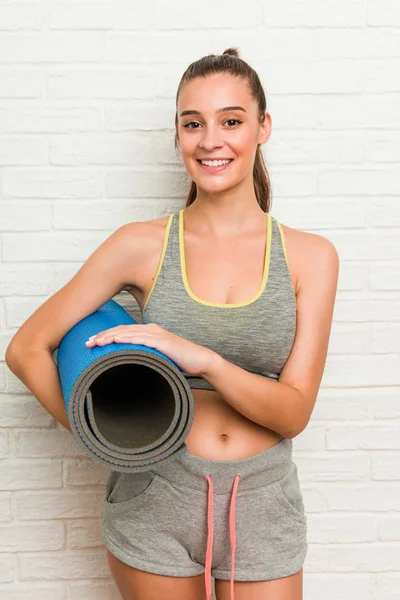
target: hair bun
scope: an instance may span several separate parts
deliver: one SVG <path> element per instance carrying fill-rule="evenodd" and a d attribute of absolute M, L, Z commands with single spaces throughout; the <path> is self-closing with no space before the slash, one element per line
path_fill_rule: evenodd
<path fill-rule="evenodd" d="M 229 55 L 237 57 L 239 57 L 238 49 L 233 47 L 224 50 L 223 55 Z"/>

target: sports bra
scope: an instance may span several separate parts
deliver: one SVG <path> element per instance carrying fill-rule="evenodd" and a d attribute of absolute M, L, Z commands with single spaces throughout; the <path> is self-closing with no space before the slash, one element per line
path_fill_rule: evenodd
<path fill-rule="evenodd" d="M 248 371 L 277 381 L 293 346 L 296 330 L 296 297 L 288 265 L 285 237 L 280 223 L 266 212 L 266 242 L 263 275 L 259 289 L 255 296 L 247 301 L 235 304 L 219 304 L 202 300 L 192 292 L 186 276 L 184 245 L 183 209 L 169 216 L 165 230 L 162 250 L 155 278 L 144 306 L 141 311 L 143 324 L 154 323 L 179 336 L 215 351 L 227 360 Z M 204 378 L 182 372 L 191 388 L 214 389 Z"/>

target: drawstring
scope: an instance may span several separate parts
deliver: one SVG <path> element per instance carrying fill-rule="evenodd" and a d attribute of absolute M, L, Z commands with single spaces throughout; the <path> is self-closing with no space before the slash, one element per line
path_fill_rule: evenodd
<path fill-rule="evenodd" d="M 206 600 L 211 600 L 211 567 L 212 557 L 213 535 L 213 508 L 214 504 L 213 499 L 213 487 L 211 479 L 207 474 L 206 479 L 209 485 L 208 492 L 208 532 L 205 571 Z M 240 475 L 235 476 L 230 507 L 230 539 L 232 555 L 231 562 L 231 569 L 230 590 L 231 600 L 234 600 L 234 570 L 236 539 L 236 503 L 236 498 Z"/>
<path fill-rule="evenodd" d="M 231 577 L 230 584 L 231 596 L 231 600 L 234 600 L 234 565 L 235 559 L 236 537 L 236 495 L 240 477 L 238 474 L 235 479 L 233 489 L 230 508 L 230 537 L 232 553 L 231 564 Z"/>
<path fill-rule="evenodd" d="M 213 488 L 210 476 L 208 475 L 205 477 L 208 481 L 209 486 L 208 491 L 208 532 L 205 571 L 206 600 L 211 600 L 211 566 L 212 556 L 213 534 Z"/>

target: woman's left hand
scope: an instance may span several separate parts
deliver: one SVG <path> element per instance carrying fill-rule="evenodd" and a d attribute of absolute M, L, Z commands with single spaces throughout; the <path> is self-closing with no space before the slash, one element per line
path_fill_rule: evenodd
<path fill-rule="evenodd" d="M 196 376 L 203 375 L 208 369 L 211 362 L 216 354 L 214 351 L 185 339 L 170 332 L 155 323 L 143 324 L 123 325 L 99 332 L 90 338 L 86 343 L 86 347 L 102 346 L 112 343 L 127 343 L 144 345 L 155 349 L 169 357 L 180 369 L 188 374 Z"/>

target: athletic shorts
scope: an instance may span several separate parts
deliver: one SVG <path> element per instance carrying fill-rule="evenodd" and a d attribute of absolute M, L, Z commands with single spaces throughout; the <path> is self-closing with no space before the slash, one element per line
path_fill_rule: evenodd
<path fill-rule="evenodd" d="M 307 552 L 307 521 L 295 463 L 292 460 L 292 439 L 284 438 L 272 447 L 260 453 L 239 460 L 212 460 L 191 454 L 184 443 L 184 452 L 174 459 L 148 471 L 134 474 L 111 471 L 107 482 L 101 526 L 104 543 L 115 556 L 125 563 L 142 570 L 157 574 L 182 577 L 206 574 L 206 591 L 210 596 L 211 576 L 231 581 L 231 591 L 234 581 L 255 581 L 277 579 L 296 573 L 302 568 Z"/>

